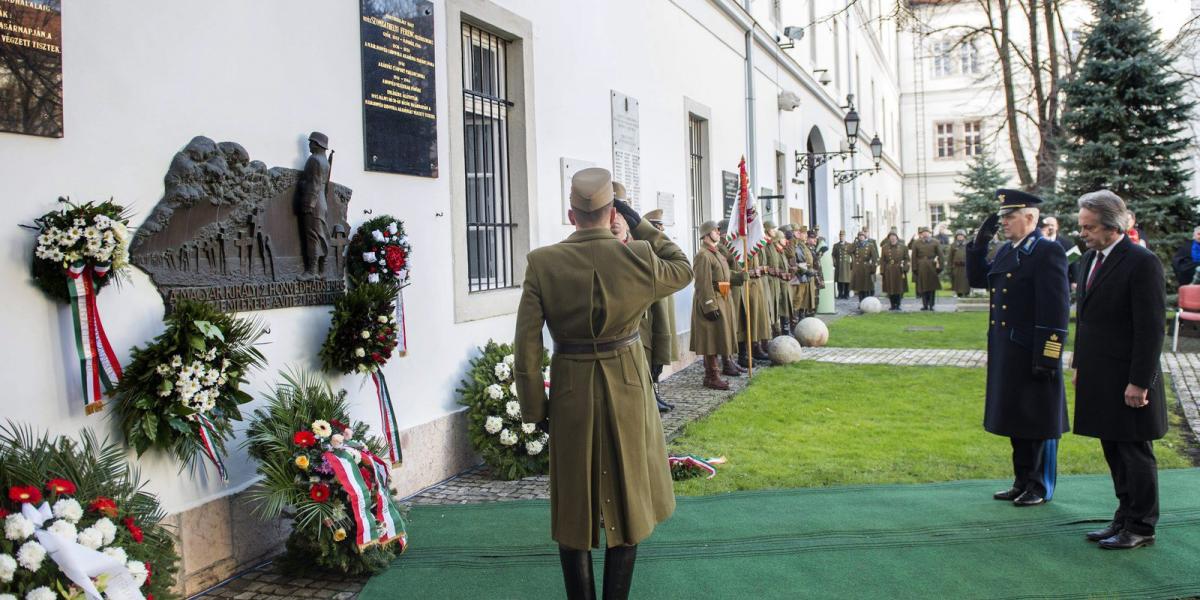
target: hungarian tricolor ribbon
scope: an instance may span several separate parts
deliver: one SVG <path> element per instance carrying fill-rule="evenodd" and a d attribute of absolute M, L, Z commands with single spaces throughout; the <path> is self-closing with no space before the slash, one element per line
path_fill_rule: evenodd
<path fill-rule="evenodd" d="M 397 293 L 396 308 L 397 345 L 395 351 L 401 356 L 407 355 L 407 336 L 403 293 L 402 288 Z"/>
<path fill-rule="evenodd" d="M 398 464 L 402 462 L 402 454 L 400 446 L 399 433 L 397 422 L 389 391 L 382 370 L 372 371 L 371 376 L 376 389 L 381 418 L 381 422 L 388 448 L 388 458 L 392 464 Z"/>
<path fill-rule="evenodd" d="M 70 298 L 77 353 L 80 361 L 81 379 L 86 413 L 92 414 L 102 409 L 102 397 L 105 392 L 112 392 L 122 375 L 121 367 L 108 339 L 101 321 L 96 300 L 95 281 L 106 276 L 111 268 L 108 264 L 91 266 L 80 260 L 67 268 L 67 282 Z"/>
<path fill-rule="evenodd" d="M 355 542 L 361 549 L 377 541 L 382 533 L 377 521 L 371 510 L 370 490 L 358 468 L 356 459 L 344 448 L 336 448 L 324 453 L 324 461 L 333 469 L 335 477 L 346 493 L 350 502 L 349 511 L 355 522 Z"/>
<path fill-rule="evenodd" d="M 394 541 L 399 542 L 401 554 L 407 547 L 406 527 L 401 514 L 392 497 L 389 485 L 390 477 L 390 467 L 384 460 L 372 453 L 363 451 L 364 460 L 369 461 L 374 477 L 375 486 L 374 490 L 375 500 L 375 506 L 374 515 L 382 531 L 380 542 L 386 544 Z"/>
<path fill-rule="evenodd" d="M 223 481 L 228 481 L 227 471 L 220 456 L 219 451 L 215 443 L 216 435 L 215 429 L 211 421 L 205 416 L 201 414 L 195 414 L 195 419 L 197 423 L 199 436 L 204 454 L 214 465 Z"/>
<path fill-rule="evenodd" d="M 715 465 L 725 463 L 725 457 L 703 459 L 694 455 L 672 455 L 668 457 L 669 465 L 673 471 L 677 467 L 699 470 L 707 474 L 706 479 L 711 479 L 718 473 Z"/>

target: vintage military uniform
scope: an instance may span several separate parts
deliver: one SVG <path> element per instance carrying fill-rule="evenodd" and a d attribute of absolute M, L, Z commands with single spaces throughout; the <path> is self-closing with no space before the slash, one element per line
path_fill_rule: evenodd
<path fill-rule="evenodd" d="M 647 363 L 637 330 L 643 314 L 652 303 L 688 285 L 693 275 L 686 254 L 648 222 L 641 219 L 632 230 L 634 240 L 622 245 L 607 228 L 580 229 L 562 242 L 530 251 L 516 323 L 514 377 L 525 422 L 538 422 L 550 417 L 550 451 L 551 533 L 562 548 L 585 550 L 599 545 L 599 527 L 602 519 L 608 547 L 635 544 L 649 536 L 657 524 L 671 515 L 675 504 L 660 416 L 654 405 Z M 575 210 L 599 210 L 612 201 L 611 177 L 605 169 L 590 168 L 582 170 L 572 178 L 571 205 Z M 545 391 L 541 365 L 543 323 L 555 342 L 548 399 Z"/>
<path fill-rule="evenodd" d="M 969 295 L 971 288 L 967 278 L 966 267 L 966 245 L 965 232 L 961 231 L 956 232 L 956 237 L 947 254 L 947 259 L 951 272 L 950 276 L 952 289 L 959 298 Z"/>
<path fill-rule="evenodd" d="M 741 372 L 732 368 L 730 358 L 736 351 L 736 317 L 730 297 L 731 287 L 731 274 L 727 262 L 717 246 L 702 237 L 697 253 L 693 261 L 694 287 L 691 321 L 690 350 L 704 357 L 705 367 L 704 386 L 714 389 L 728 389 L 728 383 L 721 379 L 718 364 L 718 357 L 725 362 L 725 375 L 738 376 Z M 708 221 L 701 226 L 701 236 L 706 236 L 717 230 L 716 222 Z"/>
<path fill-rule="evenodd" d="M 751 278 L 749 283 L 750 289 L 751 336 L 750 353 L 756 361 L 764 361 L 768 360 L 766 349 L 767 344 L 771 338 L 771 318 L 768 304 L 769 300 L 767 293 L 767 282 L 770 278 L 762 264 L 762 249 L 757 253 L 751 256 L 747 264 Z"/>
<path fill-rule="evenodd" d="M 901 310 L 901 300 L 908 288 L 908 281 L 909 261 L 908 250 L 893 233 L 889 235 L 881 246 L 880 255 L 880 267 L 883 293 L 889 297 L 891 310 L 896 311 Z"/>
<path fill-rule="evenodd" d="M 800 232 L 801 236 L 797 238 L 796 262 L 793 266 L 796 272 L 795 279 L 797 283 L 795 290 L 795 305 L 800 317 L 812 316 L 816 312 L 818 303 L 818 276 L 820 267 L 812 248 L 807 243 L 808 238 L 806 228 L 801 227 Z"/>
<path fill-rule="evenodd" d="M 773 330 L 776 335 L 788 335 L 791 321 L 794 310 L 791 290 L 789 284 L 791 273 L 787 256 L 786 238 L 783 232 L 777 229 L 769 245 L 774 267 L 774 275 L 776 319 L 773 323 Z"/>
<path fill-rule="evenodd" d="M 849 298 L 852 272 L 854 260 L 853 255 L 853 243 L 842 239 L 833 246 L 834 277 L 837 288 L 836 299 L 842 299 Z M 844 236 L 844 229 L 839 235 Z"/>
<path fill-rule="evenodd" d="M 856 240 L 853 249 L 853 261 L 851 285 L 860 302 L 868 296 L 873 296 L 875 292 L 875 275 L 879 257 L 877 248 L 872 240 L 868 239 Z"/>
<path fill-rule="evenodd" d="M 644 315 L 639 330 L 650 366 L 651 380 L 654 385 L 654 393 L 660 413 L 672 410 L 675 406 L 664 401 L 660 393 L 658 382 L 664 367 L 678 360 L 678 346 L 673 295 L 669 295 L 653 303 Z M 662 222 L 663 211 L 659 208 L 643 214 L 643 218 L 660 231 L 663 231 Z"/>
<path fill-rule="evenodd" d="M 1056 477 L 1057 441 L 1069 429 L 1061 364 L 1061 352 L 1066 340 L 1070 304 L 1064 251 L 1060 245 L 1046 241 L 1037 227 L 1020 242 L 1003 244 L 991 262 L 986 257 L 991 231 L 982 231 L 967 246 L 967 273 L 972 287 L 986 288 L 990 295 L 987 368 L 987 387 L 983 425 L 988 432 L 1011 438 L 1015 477 L 1013 489 L 996 495 L 998 499 L 1013 500 L 1012 494 L 1019 490 L 1050 499 L 1054 492 Z M 1041 199 L 1023 192 L 1002 189 L 997 191 L 1002 212 L 1040 205 Z"/>
<path fill-rule="evenodd" d="M 921 297 L 923 305 L 922 310 L 934 310 L 936 299 L 936 291 L 941 288 L 940 274 L 944 265 L 944 260 L 941 243 L 932 236 L 927 239 L 918 238 L 910 242 L 911 260 L 913 268 L 916 291 L 917 295 Z M 921 227 L 919 232 L 930 232 L 929 228 Z"/>

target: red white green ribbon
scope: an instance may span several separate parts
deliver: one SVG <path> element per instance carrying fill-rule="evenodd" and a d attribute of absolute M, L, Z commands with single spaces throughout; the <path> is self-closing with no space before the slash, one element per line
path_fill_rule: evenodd
<path fill-rule="evenodd" d="M 325 462 L 333 469 L 335 476 L 350 500 L 349 511 L 355 522 L 355 541 L 360 548 L 367 546 L 378 540 L 382 532 L 370 508 L 370 500 L 371 492 L 358 469 L 354 458 L 345 448 L 337 448 L 324 453 Z"/>
<path fill-rule="evenodd" d="M 94 282 L 108 274 L 110 265 L 91 266 L 79 260 L 67 269 L 67 281 L 71 304 L 76 347 L 80 362 L 81 380 L 87 414 L 98 412 L 103 406 L 102 398 L 104 393 L 112 391 L 122 376 L 121 367 L 107 337 L 99 315 Z"/>
<path fill-rule="evenodd" d="M 362 451 L 363 459 L 369 462 L 374 474 L 375 486 L 375 507 L 374 516 L 382 530 L 382 535 L 379 541 L 384 544 L 399 541 L 401 554 L 407 547 L 406 527 L 400 512 L 392 499 L 389 483 L 390 477 L 390 467 L 384 460 L 370 452 Z"/>
<path fill-rule="evenodd" d="M 205 416 L 201 414 L 196 414 L 195 418 L 198 428 L 198 432 L 204 454 L 214 465 L 223 481 L 228 481 L 227 471 L 220 456 L 218 448 L 215 443 L 216 435 L 215 429 L 211 421 Z"/>
<path fill-rule="evenodd" d="M 393 465 L 402 463 L 402 453 L 400 445 L 398 425 L 389 391 L 382 370 L 377 370 L 371 373 L 372 380 L 376 388 L 381 417 L 381 422 L 388 448 L 388 458 Z"/>
<path fill-rule="evenodd" d="M 397 334 L 397 346 L 395 351 L 401 356 L 407 355 L 407 337 L 404 302 L 402 288 L 398 293 L 396 302 Z"/>
<path fill-rule="evenodd" d="M 717 468 L 713 465 L 723 463 L 725 459 L 703 459 L 694 455 L 684 455 L 680 456 L 672 455 L 668 457 L 669 465 L 673 471 L 677 466 L 692 469 L 696 469 L 708 474 L 705 479 L 712 479 L 717 473 Z"/>

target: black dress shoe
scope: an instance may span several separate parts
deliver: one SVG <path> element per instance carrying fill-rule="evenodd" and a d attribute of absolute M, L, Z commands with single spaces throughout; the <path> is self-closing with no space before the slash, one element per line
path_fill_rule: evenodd
<path fill-rule="evenodd" d="M 1014 505 L 1019 506 L 1034 506 L 1042 504 L 1046 502 L 1044 497 L 1034 492 L 1027 490 L 1015 499 L 1013 501 Z"/>
<path fill-rule="evenodd" d="M 1023 490 L 1013 487 L 1007 490 L 997 492 L 993 495 L 993 499 L 1005 501 L 1013 501 L 1023 493 Z"/>
<path fill-rule="evenodd" d="M 1087 532 L 1086 537 L 1088 541 L 1098 541 L 1110 538 L 1115 535 L 1121 532 L 1122 527 L 1115 523 L 1109 523 L 1109 526 L 1103 529 L 1099 529 L 1094 532 Z"/>
<path fill-rule="evenodd" d="M 1155 536 L 1151 535 L 1145 536 L 1136 534 L 1127 530 L 1122 530 L 1121 532 L 1113 536 L 1103 539 L 1099 541 L 1099 547 L 1106 549 L 1132 549 L 1144 546 L 1153 545 L 1155 541 Z"/>

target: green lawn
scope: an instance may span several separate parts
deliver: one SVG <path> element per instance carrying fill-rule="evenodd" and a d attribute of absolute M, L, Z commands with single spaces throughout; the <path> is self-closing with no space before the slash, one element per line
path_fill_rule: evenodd
<path fill-rule="evenodd" d="M 935 312 L 884 312 L 875 314 L 849 316 L 838 319 L 829 324 L 829 346 L 838 347 L 868 348 L 980 349 L 986 349 L 986 340 L 988 315 L 984 312 L 943 313 Z M 943 327 L 944 331 L 907 331 L 911 328 Z"/>
<path fill-rule="evenodd" d="M 713 480 L 695 479 L 676 483 L 676 491 L 685 496 L 767 488 L 788 488 L 858 484 L 907 483 L 1011 477 L 1010 447 L 1008 439 L 986 433 L 982 428 L 985 370 L 949 367 L 903 367 L 879 365 L 845 365 L 807 362 L 759 371 L 750 387 L 710 416 L 691 425 L 672 443 L 671 452 L 729 459 Z M 1062 440 L 1059 455 L 1059 474 L 1108 473 L 1098 440 L 1068 434 Z M 1160 469 L 1192 466 L 1181 450 L 1186 446 L 1180 435 L 1183 419 L 1172 413 L 1170 435 L 1156 445 Z"/>

